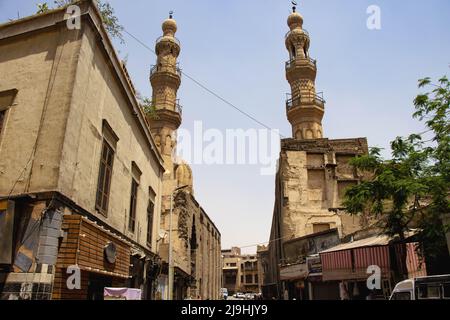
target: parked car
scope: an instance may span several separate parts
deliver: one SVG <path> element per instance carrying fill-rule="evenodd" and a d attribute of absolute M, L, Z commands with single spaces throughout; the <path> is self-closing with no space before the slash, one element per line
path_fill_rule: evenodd
<path fill-rule="evenodd" d="M 221 288 L 221 295 L 224 300 L 227 300 L 228 298 L 228 292 L 227 288 Z"/>
<path fill-rule="evenodd" d="M 444 275 L 421 277 L 405 280 L 398 283 L 395 287 L 390 297 L 390 300 L 433 300 L 450 299 L 450 274 Z"/>

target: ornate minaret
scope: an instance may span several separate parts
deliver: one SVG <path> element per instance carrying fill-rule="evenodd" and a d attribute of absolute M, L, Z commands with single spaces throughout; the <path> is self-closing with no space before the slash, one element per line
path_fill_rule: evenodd
<path fill-rule="evenodd" d="M 303 24 L 303 19 L 293 6 L 293 13 L 289 15 L 287 23 L 290 29 L 286 36 L 286 47 L 289 52 L 290 59 L 286 64 L 286 77 L 291 87 L 291 96 L 286 103 L 288 119 L 292 126 L 292 134 L 295 139 L 317 139 L 323 137 L 322 120 L 324 113 L 324 108 L 325 100 L 316 94 L 315 83 L 317 70 L 316 61 L 310 58 L 308 53 L 310 42 L 309 33 L 302 28 Z"/>
<path fill-rule="evenodd" d="M 176 22 L 172 17 L 172 12 L 168 19 L 162 23 L 163 36 L 157 39 L 155 49 L 157 56 L 157 64 L 151 68 L 150 81 L 153 89 L 152 102 L 156 109 L 156 115 L 153 117 L 149 117 L 150 127 L 155 139 L 157 145 L 161 152 L 165 161 L 171 162 L 172 153 L 176 146 L 176 131 L 181 124 L 182 109 L 177 100 L 177 92 L 181 82 L 181 72 L 177 64 L 177 59 L 180 53 L 180 44 L 175 35 L 177 28 Z"/>

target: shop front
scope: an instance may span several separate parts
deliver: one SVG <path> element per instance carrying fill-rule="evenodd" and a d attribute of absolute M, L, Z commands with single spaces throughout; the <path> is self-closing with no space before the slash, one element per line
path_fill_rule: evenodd
<path fill-rule="evenodd" d="M 141 286 L 146 283 L 146 257 L 144 253 L 138 254 L 134 248 L 133 244 L 83 216 L 75 215 L 64 215 L 62 227 L 63 236 L 59 247 L 52 293 L 52 299 L 63 300 L 104 300 L 104 288 L 124 288 L 135 287 L 139 289 L 146 289 Z M 149 290 L 145 290 L 145 296 L 141 298 L 149 298 L 151 291 L 151 286 Z"/>
<path fill-rule="evenodd" d="M 415 250 L 416 243 L 396 244 L 389 243 L 392 240 L 385 236 L 378 236 L 339 245 L 330 249 L 320 252 L 320 256 L 322 265 L 322 282 L 339 282 L 339 291 L 340 299 L 346 300 L 383 299 L 388 298 L 395 283 L 411 276 L 427 275 L 423 264 L 418 263 L 419 259 Z M 374 287 L 368 287 L 368 278 Z"/>
<path fill-rule="evenodd" d="M 308 274 L 307 263 L 300 263 L 298 264 L 286 265 L 280 267 L 280 281 L 282 282 L 283 292 L 283 300 L 308 300 L 308 291 L 306 287 L 305 282 Z"/>
<path fill-rule="evenodd" d="M 336 281 L 323 281 L 322 272 L 322 265 L 321 260 L 319 255 L 315 255 L 307 257 L 306 261 L 308 268 L 308 275 L 307 279 L 308 291 L 309 300 L 339 300 L 339 283 Z"/>

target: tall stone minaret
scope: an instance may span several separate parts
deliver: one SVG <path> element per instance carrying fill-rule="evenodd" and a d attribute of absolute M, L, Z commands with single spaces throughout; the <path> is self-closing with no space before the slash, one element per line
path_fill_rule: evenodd
<path fill-rule="evenodd" d="M 289 15 L 287 23 L 290 29 L 286 36 L 285 43 L 291 59 L 286 63 L 286 77 L 291 87 L 291 96 L 286 103 L 288 119 L 292 126 L 292 134 L 295 139 L 314 139 L 323 138 L 322 120 L 324 113 L 324 106 L 325 102 L 321 97 L 316 94 L 315 83 L 317 70 L 316 61 L 310 58 L 308 50 L 309 50 L 310 40 L 308 32 L 302 28 L 303 24 L 303 19 L 293 6 L 293 13 Z"/>
<path fill-rule="evenodd" d="M 181 82 L 181 72 L 177 64 L 177 59 L 180 53 L 180 44 L 178 40 L 175 36 L 177 29 L 177 24 L 170 13 L 169 19 L 165 20 L 162 25 L 163 35 L 157 39 L 155 49 L 157 56 L 157 60 L 156 65 L 151 68 L 150 79 L 153 91 L 152 100 L 156 110 L 156 115 L 152 117 L 148 117 L 150 127 L 156 143 L 167 165 L 172 166 L 172 154 L 176 147 L 176 131 L 181 124 L 182 116 L 182 110 L 177 99 L 177 92 Z"/>

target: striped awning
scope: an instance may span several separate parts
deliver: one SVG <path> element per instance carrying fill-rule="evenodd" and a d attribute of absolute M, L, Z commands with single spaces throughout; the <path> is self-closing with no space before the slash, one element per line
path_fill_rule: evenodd
<path fill-rule="evenodd" d="M 363 280 L 368 278 L 367 268 L 372 265 L 379 266 L 381 269 L 382 277 L 389 277 L 390 267 L 389 247 L 386 245 L 384 246 L 378 246 L 355 248 L 330 252 L 320 253 L 322 264 L 322 273 L 323 281 L 342 280 Z"/>
<path fill-rule="evenodd" d="M 398 266 L 404 265 L 406 269 L 401 272 L 406 273 L 411 277 L 426 276 L 426 269 L 424 261 L 420 260 L 415 249 L 418 243 L 394 244 L 363 246 L 355 246 L 355 242 L 348 244 L 337 246 L 320 253 L 323 273 L 323 281 L 344 280 L 363 280 L 367 279 L 369 275 L 367 272 L 368 267 L 374 265 L 380 267 L 382 277 L 387 279 L 390 275 L 391 267 L 392 263 L 390 253 L 390 246 L 392 246 L 394 251 Z M 373 244 L 374 239 L 368 239 L 367 243 Z M 401 263 L 400 259 L 405 259 L 405 264 Z"/>

